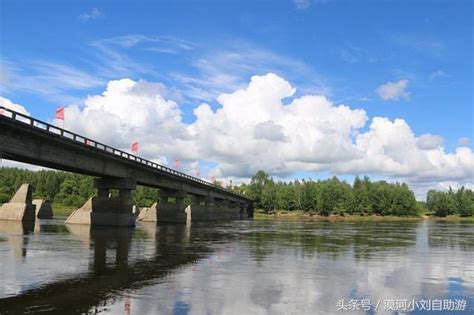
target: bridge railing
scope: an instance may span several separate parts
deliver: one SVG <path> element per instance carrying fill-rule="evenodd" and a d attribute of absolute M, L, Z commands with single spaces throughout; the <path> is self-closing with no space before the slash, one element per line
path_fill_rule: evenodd
<path fill-rule="evenodd" d="M 0 106 L 0 118 L 3 117 L 11 119 L 28 125 L 40 129 L 44 131 L 67 139 L 104 152 L 148 167 L 165 172 L 169 174 L 208 186 L 218 190 L 224 191 L 248 199 L 248 197 L 196 177 L 175 170 L 154 162 L 144 159 L 140 157 L 96 141 L 56 126 L 34 118 L 28 115 Z"/>

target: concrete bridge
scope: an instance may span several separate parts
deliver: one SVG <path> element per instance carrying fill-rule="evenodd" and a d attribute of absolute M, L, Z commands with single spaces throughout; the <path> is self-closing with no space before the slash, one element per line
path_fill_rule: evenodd
<path fill-rule="evenodd" d="M 67 219 L 66 223 L 81 224 L 123 226 L 135 226 L 136 217 L 132 212 L 133 204 L 132 193 L 137 184 L 160 189 L 160 197 L 156 205 L 140 215 L 140 220 L 173 223 L 186 223 L 187 211 L 192 221 L 206 221 L 226 219 L 240 219 L 253 216 L 252 200 L 245 196 L 203 180 L 114 148 L 31 117 L 0 106 L 0 150 L 1 158 L 96 177 L 97 196 L 89 200 L 82 208 L 77 210 Z M 8 219 L 16 207 L 31 212 L 31 192 L 25 187 L 24 198 L 20 203 L 21 196 L 15 196 L 15 205 L 7 204 L 0 208 L 0 219 Z M 192 205 L 186 209 L 183 199 L 187 196 L 192 196 Z M 16 219 L 31 220 L 31 215 L 15 215 Z M 110 190 L 119 190 L 119 197 L 110 197 Z"/>

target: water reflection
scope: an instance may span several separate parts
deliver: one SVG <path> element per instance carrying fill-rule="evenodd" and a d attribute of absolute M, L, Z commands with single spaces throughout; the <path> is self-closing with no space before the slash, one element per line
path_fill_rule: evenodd
<path fill-rule="evenodd" d="M 35 226 L 34 222 L 16 222 L 6 221 L 0 220 L 0 230 L 6 235 L 6 239 L 11 245 L 15 250 L 16 256 L 24 261 L 26 259 L 28 243 L 29 239 L 28 235 L 34 231 Z"/>
<path fill-rule="evenodd" d="M 474 229 L 472 223 L 458 222 L 453 223 L 451 222 L 439 221 L 437 222 L 431 222 L 429 232 L 429 243 L 430 247 L 448 247 L 452 249 L 458 249 L 464 251 L 474 251 Z"/>
<path fill-rule="evenodd" d="M 11 223 L 0 225 L 0 277 L 4 284 L 0 288 L 0 313 L 11 314 L 42 311 L 65 313 L 159 314 L 335 314 L 338 299 L 370 299 L 374 301 L 390 299 L 431 299 L 464 298 L 471 309 L 464 314 L 474 313 L 474 224 L 431 222 L 343 223 L 313 222 L 306 223 L 246 222 L 156 226 L 152 224 L 141 224 L 135 229 L 91 229 L 86 226 L 66 226 L 58 221 L 45 221 L 33 228 Z M 376 314 L 392 314 L 380 311 Z"/>
<path fill-rule="evenodd" d="M 88 272 L 54 282 L 20 293 L 16 296 L 0 299 L 0 308 L 2 314 L 14 314 L 32 311 L 79 312 L 94 312 L 106 310 L 108 304 L 114 303 L 116 295 L 121 295 L 124 290 L 136 289 L 155 281 L 175 268 L 191 263 L 202 257 L 209 250 L 199 245 L 191 247 L 186 246 L 188 235 L 184 226 L 166 226 L 161 228 L 154 226 L 147 226 L 144 231 L 138 231 L 137 238 L 149 236 L 156 240 L 154 254 L 150 259 L 140 259 L 139 255 L 135 255 L 129 262 L 130 250 L 134 229 L 121 228 L 121 229 L 92 228 L 85 226 L 75 225 L 67 226 L 67 230 L 50 226 L 41 227 L 38 232 L 43 233 L 54 231 L 69 232 L 76 238 L 90 246 L 90 254 Z M 12 223 L 5 229 L 1 232 L 16 235 L 18 228 L 17 223 Z M 12 243 L 13 247 L 21 247 L 26 254 L 28 238 L 23 238 L 27 240 L 21 245 Z"/>
<path fill-rule="evenodd" d="M 280 223 L 278 229 L 271 228 L 273 223 L 267 223 L 268 227 L 250 232 L 247 240 L 254 256 L 257 261 L 263 260 L 266 256 L 282 250 L 293 249 L 297 250 L 299 255 L 310 257 L 317 254 L 321 254 L 336 259 L 349 253 L 357 259 L 368 259 L 375 255 L 379 256 L 385 252 L 392 254 L 396 252 L 402 253 L 408 248 L 416 243 L 418 222 L 407 222 L 403 225 L 388 222 L 384 223 L 377 222 L 373 223 L 334 223 L 324 222 L 314 225 L 303 225 L 299 226 L 292 223 Z"/>

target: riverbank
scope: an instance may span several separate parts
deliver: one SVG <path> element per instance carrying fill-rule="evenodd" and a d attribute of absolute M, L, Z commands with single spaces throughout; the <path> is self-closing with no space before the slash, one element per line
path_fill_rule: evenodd
<path fill-rule="evenodd" d="M 429 214 L 425 214 L 414 216 L 381 216 L 373 215 L 369 216 L 349 215 L 342 216 L 340 215 L 336 215 L 322 216 L 313 212 L 295 211 L 279 211 L 269 214 L 258 211 L 256 211 L 254 215 L 254 220 L 283 221 L 323 221 L 334 222 L 351 221 L 358 222 L 401 221 L 413 221 L 428 220 L 454 222 L 474 222 L 474 217 L 461 217 L 457 215 L 453 215 L 446 217 L 437 217 Z"/>
<path fill-rule="evenodd" d="M 445 217 L 437 217 L 429 213 L 425 213 L 415 216 L 379 216 L 373 215 L 369 216 L 349 215 L 342 216 L 340 215 L 336 215 L 322 216 L 316 213 L 295 210 L 297 211 L 278 211 L 268 214 L 261 211 L 256 211 L 254 214 L 254 220 L 271 221 L 316 221 L 339 222 L 345 221 L 360 222 L 372 222 L 407 221 L 412 221 L 427 220 L 453 222 L 474 222 L 474 216 L 468 217 L 461 217 L 458 215 L 452 215 Z M 78 207 L 66 206 L 53 203 L 54 216 L 58 218 L 66 218 Z"/>
<path fill-rule="evenodd" d="M 78 207 L 61 205 L 62 204 L 53 203 L 52 205 L 54 218 L 55 217 L 58 218 L 66 218 L 74 211 L 78 209 Z"/>

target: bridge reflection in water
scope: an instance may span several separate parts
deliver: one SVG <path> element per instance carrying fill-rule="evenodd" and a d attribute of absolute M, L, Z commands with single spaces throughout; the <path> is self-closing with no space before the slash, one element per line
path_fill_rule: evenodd
<path fill-rule="evenodd" d="M 365 222 L 282 222 L 242 221 L 193 224 L 189 227 L 177 225 L 160 226 L 139 224 L 136 229 L 100 229 L 77 225 L 70 227 L 57 220 L 39 220 L 34 227 L 0 220 L 0 314 L 11 314 L 44 312 L 64 314 L 75 313 L 150 314 L 247 314 L 264 313 L 293 314 L 335 314 L 338 299 L 368 298 L 372 301 L 384 301 L 388 299 L 464 299 L 469 308 L 460 314 L 473 314 L 474 310 L 474 231 L 472 223 L 433 222 L 426 220 L 415 222 L 383 222 L 370 224 Z M 426 314 L 421 311 L 410 314 Z"/>
<path fill-rule="evenodd" d="M 98 228 L 82 225 L 65 226 L 60 224 L 37 224 L 36 226 L 14 222 L 0 221 L 0 228 L 1 234 L 13 235 L 6 240 L 14 249 L 17 257 L 23 262 L 28 258 L 29 241 L 35 234 L 70 233 L 72 237 L 89 247 L 90 256 L 88 272 L 76 274 L 35 288 L 25 290 L 14 296 L 0 299 L 0 314 L 15 314 L 29 312 L 88 313 L 100 311 L 112 304 L 118 299 L 122 299 L 124 292 L 137 289 L 154 283 L 174 270 L 190 265 L 210 254 L 210 249 L 203 245 L 205 238 L 222 240 L 221 236 L 207 229 L 202 233 L 197 229 L 180 225 L 172 225 L 158 226 L 154 224 L 141 224 L 138 229 L 122 228 Z M 154 251 L 142 256 L 139 252 L 141 248 L 131 248 L 133 239 L 147 239 L 155 244 Z M 53 272 L 48 266 L 44 266 L 44 271 Z M 195 237 L 200 243 L 194 242 Z M 133 255 L 129 254 L 134 251 Z"/>

